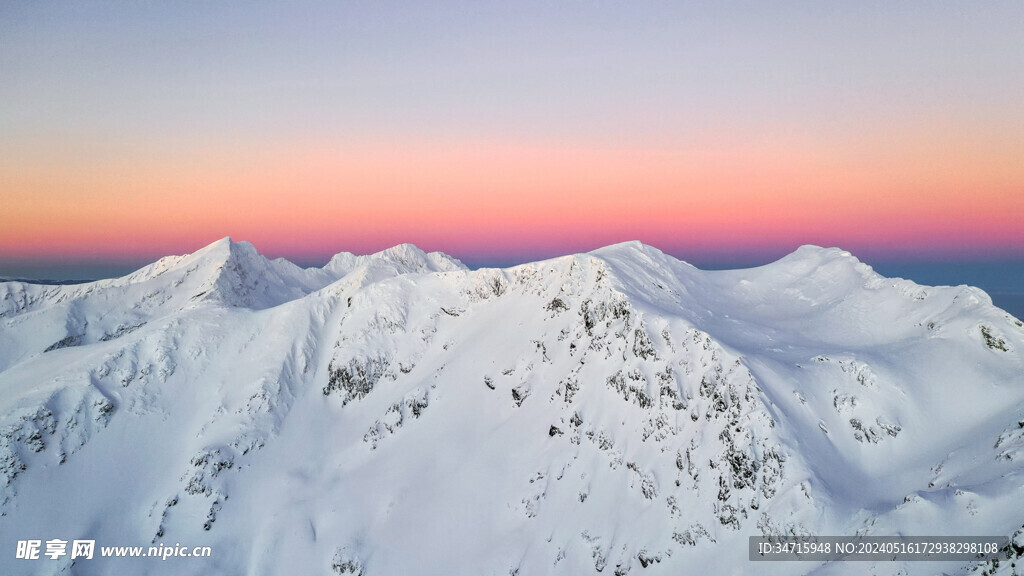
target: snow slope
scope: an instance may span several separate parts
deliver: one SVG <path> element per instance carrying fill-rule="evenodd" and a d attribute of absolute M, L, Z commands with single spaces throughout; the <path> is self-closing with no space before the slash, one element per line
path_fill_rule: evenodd
<path fill-rule="evenodd" d="M 633 242 L 507 269 L 469 270 L 451 257 L 403 245 L 370 256 L 338 255 L 320 270 L 262 257 L 250 244 L 224 239 L 188 256 L 167 257 L 124 278 L 71 286 L 0 283 L 0 560 L 4 574 L 310 574 L 678 574 L 708 567 L 717 573 L 835 574 L 966 573 L 972 566 L 946 563 L 749 563 L 746 537 L 761 534 L 1013 535 L 1024 523 L 1024 326 L 974 287 L 928 287 L 880 276 L 845 251 L 805 246 L 774 264 L 747 270 L 704 272 L 648 246 Z M 211 545 L 211 558 L 119 558 L 14 560 L 17 540 L 92 539 L 103 545 Z"/>

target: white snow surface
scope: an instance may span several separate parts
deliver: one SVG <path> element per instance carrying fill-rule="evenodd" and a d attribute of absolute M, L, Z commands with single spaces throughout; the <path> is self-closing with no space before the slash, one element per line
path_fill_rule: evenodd
<path fill-rule="evenodd" d="M 64 287 L 0 282 L 0 574 L 348 574 L 379 575 L 520 574 L 897 574 L 972 573 L 980 567 L 954 563 L 750 563 L 746 543 L 750 535 L 1015 535 L 1024 525 L 1024 328 L 976 287 L 927 287 L 879 275 L 845 251 L 806 246 L 773 264 L 746 270 L 703 271 L 636 241 L 506 269 L 470 270 L 453 258 L 405 244 L 367 257 L 340 253 L 322 268 L 303 269 L 285 260 L 267 260 L 251 244 L 226 238 L 190 255 L 168 257 L 122 278 Z M 96 559 L 16 560 L 16 541 L 95 539 Z M 99 546 L 211 546 L 210 558 L 99 558 Z M 998 573 L 1022 571 L 1003 562 Z"/>

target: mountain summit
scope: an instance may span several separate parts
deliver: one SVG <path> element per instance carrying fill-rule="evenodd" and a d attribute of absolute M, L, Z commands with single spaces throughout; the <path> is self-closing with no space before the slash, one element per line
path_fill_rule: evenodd
<path fill-rule="evenodd" d="M 746 270 L 702 271 L 640 242 L 502 269 L 469 270 L 450 256 L 403 245 L 368 256 L 337 254 L 325 267 L 307 269 L 261 256 L 251 244 L 224 239 L 190 255 L 168 257 L 123 278 L 67 287 L 0 282 L 0 544 L 8 555 L 25 538 L 95 539 L 97 546 L 211 546 L 210 558 L 112 558 L 15 561 L 13 573 L 281 574 L 678 574 L 708 567 L 716 573 L 935 573 L 929 563 L 747 563 L 747 537 L 754 535 L 989 535 L 1021 537 L 1024 472 L 1024 326 L 974 287 L 926 287 L 880 275 L 845 251 L 807 246 L 772 264 Z M 967 573 L 976 566 L 942 564 L 943 572 Z"/>

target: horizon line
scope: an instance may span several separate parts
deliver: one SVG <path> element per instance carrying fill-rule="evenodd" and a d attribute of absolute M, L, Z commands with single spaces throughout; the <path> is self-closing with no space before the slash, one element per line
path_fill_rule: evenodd
<path fill-rule="evenodd" d="M 636 239 L 605 244 L 589 250 L 562 251 L 535 249 L 517 252 L 513 250 L 483 250 L 474 254 L 459 256 L 457 251 L 421 249 L 415 242 L 401 242 L 379 250 L 355 252 L 345 250 L 329 253 L 321 250 L 306 254 L 263 252 L 250 240 L 234 240 L 229 234 L 188 252 L 156 255 L 60 254 L 33 256 L 0 256 L 0 282 L 18 281 L 41 284 L 75 284 L 122 277 L 168 256 L 188 256 L 226 240 L 234 244 L 247 244 L 268 260 L 284 259 L 301 268 L 322 268 L 337 254 L 372 255 L 408 244 L 425 253 L 438 252 L 458 260 L 472 270 L 487 268 L 508 268 L 561 257 L 587 253 L 622 244 L 636 243 L 656 249 L 678 260 L 706 270 L 744 269 L 767 265 L 791 254 L 805 246 L 827 249 L 834 248 L 851 254 L 860 261 L 870 265 L 938 265 L 959 266 L 975 264 L 991 265 L 1024 263 L 1024 255 L 942 253 L 934 251 L 911 253 L 895 251 L 883 257 L 884 250 L 849 250 L 840 246 L 827 246 L 807 242 L 791 249 L 780 247 L 696 247 L 683 253 L 678 248 L 665 250 L 656 245 Z M 71 274 L 53 274 L 57 270 L 78 271 Z"/>

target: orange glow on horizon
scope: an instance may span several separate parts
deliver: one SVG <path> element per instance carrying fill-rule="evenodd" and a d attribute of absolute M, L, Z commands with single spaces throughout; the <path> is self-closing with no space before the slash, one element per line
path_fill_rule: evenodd
<path fill-rule="evenodd" d="M 545 144 L 474 141 L 437 141 L 398 145 L 386 142 L 343 146 L 329 141 L 198 149 L 106 151 L 65 142 L 61 157 L 25 153 L 20 164 L 4 168 L 5 211 L 0 218 L 0 253 L 10 256 L 65 254 L 149 255 L 188 251 L 225 235 L 252 241 L 268 254 L 371 250 L 408 240 L 428 249 L 501 252 L 503 246 L 597 245 L 634 238 L 659 246 L 743 247 L 815 242 L 848 248 L 900 244 L 939 248 L 960 243 L 984 246 L 998 245 L 1018 255 L 1024 253 L 1024 164 L 1024 146 L 1012 139 L 982 135 L 974 140 L 954 142 L 895 133 L 879 142 L 868 137 L 839 147 L 794 137 L 758 142 L 723 137 L 714 142 L 685 143 L 661 150 L 591 148 L 564 143 Z"/>

